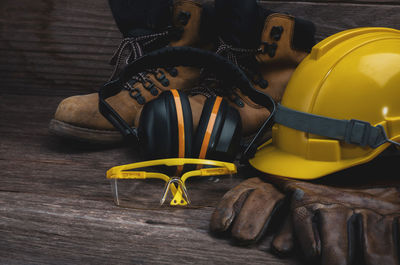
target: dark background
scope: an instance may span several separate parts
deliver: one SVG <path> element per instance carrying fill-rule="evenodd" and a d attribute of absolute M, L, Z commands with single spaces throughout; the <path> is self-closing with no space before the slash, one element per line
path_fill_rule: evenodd
<path fill-rule="evenodd" d="M 108 61 L 119 43 L 120 35 L 113 20 L 106 0 L 69 1 L 65 0 L 2 0 L 0 4 L 0 84 L 1 94 L 63 95 L 70 95 L 90 92 L 99 87 L 109 76 L 112 68 L 108 65 Z M 261 1 L 266 7 L 280 12 L 286 12 L 313 21 L 317 27 L 318 40 L 345 29 L 363 26 L 382 26 L 400 28 L 400 0 L 389 0 L 367 1 L 315 0 L 313 1 Z"/>

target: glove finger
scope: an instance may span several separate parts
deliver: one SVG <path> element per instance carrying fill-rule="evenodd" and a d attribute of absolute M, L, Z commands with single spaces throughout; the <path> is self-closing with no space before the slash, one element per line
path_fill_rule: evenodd
<path fill-rule="evenodd" d="M 210 226 L 211 232 L 218 233 L 224 232 L 228 230 L 236 216 L 236 215 L 241 209 L 244 202 L 249 194 L 258 186 L 265 183 L 258 178 L 251 178 L 244 181 L 237 186 L 226 193 L 218 204 L 211 217 Z"/>
<path fill-rule="evenodd" d="M 267 183 L 263 183 L 259 188 L 255 190 L 249 195 L 244 204 L 232 227 L 232 234 L 233 238 L 242 243 L 249 243 L 257 241 L 264 233 L 268 226 L 274 214 L 277 214 L 278 210 L 283 204 L 284 195 L 273 186 Z"/>
<path fill-rule="evenodd" d="M 315 213 L 313 209 L 309 209 L 304 206 L 295 208 L 292 212 L 292 220 L 294 235 L 301 248 L 302 253 L 306 259 L 311 261 L 318 260 L 320 256 L 321 246 L 320 238 L 317 226 L 316 220 Z"/>
<path fill-rule="evenodd" d="M 380 264 L 391 265 L 398 264 L 397 249 L 395 249 L 396 243 L 394 239 L 395 232 L 397 232 L 393 225 L 396 224 L 396 219 L 392 216 L 383 216 L 368 210 L 364 210 L 360 213 L 362 220 L 361 222 L 362 226 L 362 242 L 365 264 L 368 265 Z"/>
<path fill-rule="evenodd" d="M 289 256 L 293 251 L 294 244 L 293 231 L 292 225 L 290 217 L 286 218 L 282 227 L 278 234 L 273 238 L 272 245 L 272 250 L 280 256 Z"/>
<path fill-rule="evenodd" d="M 321 264 L 332 265 L 343 265 L 350 264 L 351 258 L 351 249 L 349 246 L 349 238 L 348 234 L 349 230 L 352 231 L 349 227 L 351 224 L 350 220 L 353 214 L 353 211 L 344 207 L 336 207 L 332 208 L 324 208 L 319 210 L 316 216 L 321 243 Z"/>

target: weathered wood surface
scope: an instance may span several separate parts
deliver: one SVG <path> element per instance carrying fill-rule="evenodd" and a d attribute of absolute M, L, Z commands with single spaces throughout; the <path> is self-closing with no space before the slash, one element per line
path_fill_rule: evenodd
<path fill-rule="evenodd" d="M 102 148 L 61 141 L 48 135 L 47 128 L 48 122 L 62 97 L 9 95 L 4 94 L 0 96 L 0 166 L 1 170 L 0 189 L 0 264 L 192 264 L 273 264 L 277 265 L 290 264 L 299 264 L 295 261 L 278 259 L 267 252 L 268 245 L 264 243 L 247 248 L 231 245 L 228 240 L 215 238 L 209 235 L 208 228 L 212 208 L 207 208 L 192 210 L 152 211 L 125 209 L 114 206 L 108 182 L 105 178 L 105 171 L 114 165 L 128 163 L 136 160 L 135 155 L 128 147 Z"/>
<path fill-rule="evenodd" d="M 2 92 L 17 94 L 66 95 L 90 92 L 98 88 L 108 77 L 112 68 L 108 64 L 109 59 L 120 40 L 120 35 L 117 30 L 106 0 L 71 1 L 63 0 L 54 1 L 50 0 L 39 0 L 35 1 L 21 0 L 2 0 L 0 4 L 0 87 Z M 364 1 L 321 0 L 317 1 L 264 1 L 263 6 L 281 12 L 285 12 L 314 21 L 317 27 L 318 40 L 345 29 L 363 26 L 381 26 L 392 27 L 400 29 L 400 0 L 394 0 Z"/>
<path fill-rule="evenodd" d="M 268 253 L 268 240 L 258 245 L 250 247 L 240 247 L 230 244 L 228 240 L 213 238 L 207 230 L 212 208 L 192 210 L 158 211 L 149 211 L 118 208 L 113 204 L 109 184 L 105 177 L 105 170 L 117 164 L 129 163 L 137 159 L 129 147 L 104 148 L 65 142 L 47 134 L 47 125 L 61 97 L 47 96 L 27 96 L 2 94 L 0 98 L 0 166 L 1 170 L 0 189 L 0 264 L 152 264 L 156 263 L 169 264 L 271 264 L 275 265 L 300 264 L 294 260 L 279 259 Z M 386 168 L 386 172 L 396 172 L 395 163 L 391 163 L 392 168 Z"/>
<path fill-rule="evenodd" d="M 65 142 L 48 135 L 47 124 L 62 96 L 90 92 L 96 89 L 107 79 L 111 69 L 107 62 L 121 39 L 105 0 L 70 1 L 64 0 L 11 1 L 2 0 L 0 6 L 0 164 L 3 173 L 0 179 L 0 264 L 133 264 L 152 263 L 185 264 L 198 263 L 277 264 L 298 264 L 293 260 L 280 260 L 265 251 L 268 247 L 265 243 L 247 248 L 231 245 L 228 240 L 212 238 L 208 233 L 208 223 L 212 209 L 165 211 L 126 210 L 114 206 L 111 199 L 110 187 L 104 176 L 106 169 L 117 164 L 129 163 L 135 160 L 135 155 L 129 148 L 123 147 L 105 149 Z M 319 39 L 345 29 L 362 26 L 386 26 L 400 29 L 400 0 L 363 1 L 317 0 L 313 1 L 267 1 L 263 3 L 266 7 L 312 20 L 316 23 Z"/>

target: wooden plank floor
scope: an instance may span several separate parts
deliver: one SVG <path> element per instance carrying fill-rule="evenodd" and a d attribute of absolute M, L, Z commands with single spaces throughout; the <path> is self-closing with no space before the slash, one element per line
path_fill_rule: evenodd
<path fill-rule="evenodd" d="M 231 263 L 236 264 L 300 264 L 294 260 L 281 260 L 268 253 L 268 240 L 252 247 L 240 247 L 232 245 L 227 240 L 214 238 L 208 233 L 208 224 L 212 209 L 164 211 L 128 210 L 115 207 L 112 201 L 109 185 L 105 178 L 105 170 L 115 165 L 133 162 L 136 158 L 134 152 L 126 147 L 102 148 L 62 141 L 48 135 L 47 126 L 60 100 L 66 96 L 94 91 L 107 79 L 112 68 L 106 64 L 121 38 L 112 19 L 106 0 L 73 1 L 61 0 L 14 1 L 2 0 L 0 6 L 0 167 L 2 171 L 0 182 L 0 264 L 147 264 L 152 263 L 175 264 Z M 344 29 L 361 26 L 385 26 L 400 28 L 400 2 L 396 0 L 316 1 L 270 1 L 262 3 L 269 8 L 313 20 L 318 27 L 318 40 Z"/>
<path fill-rule="evenodd" d="M 0 182 L 0 264 L 75 264 L 79 263 L 102 264 L 149 264 L 153 263 L 176 264 L 230 263 L 235 264 L 298 264 L 292 260 L 280 260 L 265 251 L 267 244 L 245 248 L 231 245 L 227 240 L 214 238 L 207 232 L 212 207 L 194 210 L 154 211 L 123 209 L 113 205 L 109 184 L 105 177 L 105 171 L 114 165 L 132 162 L 135 158 L 135 154 L 125 147 L 109 148 L 97 148 L 64 142 L 47 134 L 48 122 L 61 97 L 29 96 L 3 94 L 0 98 L 0 167 L 2 171 Z"/>

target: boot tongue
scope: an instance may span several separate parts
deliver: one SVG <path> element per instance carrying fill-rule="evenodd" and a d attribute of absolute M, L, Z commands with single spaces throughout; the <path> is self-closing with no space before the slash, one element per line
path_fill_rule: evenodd
<path fill-rule="evenodd" d="M 255 0 L 215 0 L 216 11 L 219 22 L 221 38 L 227 43 L 236 47 L 247 48 L 255 48 L 259 46 L 263 20 L 260 24 L 259 13 L 259 7 Z"/>
<path fill-rule="evenodd" d="M 134 37 L 146 34 L 151 34 L 163 30 L 171 25 L 172 18 L 171 11 L 172 0 L 149 0 L 143 1 L 121 0 L 109 0 L 110 7 L 117 25 L 124 37 Z"/>

